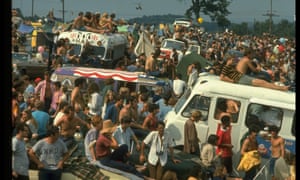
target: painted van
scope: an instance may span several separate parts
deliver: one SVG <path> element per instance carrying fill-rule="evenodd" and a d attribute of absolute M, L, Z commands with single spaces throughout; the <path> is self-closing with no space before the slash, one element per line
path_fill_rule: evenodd
<path fill-rule="evenodd" d="M 285 140 L 286 159 L 290 160 L 296 154 L 295 150 L 296 144 L 296 130 L 295 125 L 296 119 L 295 92 L 286 92 L 259 87 L 242 85 L 221 81 L 218 76 L 205 73 L 199 75 L 194 73 L 188 80 L 189 87 L 178 101 L 173 110 L 168 113 L 165 119 L 166 129 L 174 138 L 175 143 L 179 147 L 184 145 L 184 123 L 190 117 L 192 110 L 200 110 L 202 113 L 202 119 L 196 123 L 196 128 L 198 133 L 198 137 L 202 143 L 206 142 L 209 135 L 216 133 L 218 125 L 220 122 L 220 111 L 218 107 L 219 102 L 225 101 L 228 104 L 234 104 L 233 108 L 228 107 L 227 112 L 231 112 L 232 122 L 232 140 L 234 156 L 233 157 L 233 165 L 235 170 L 237 168 L 240 158 L 241 139 L 248 131 L 249 124 L 257 124 L 260 128 L 260 133 L 263 135 L 269 126 L 274 125 L 280 129 L 279 133 Z M 270 156 L 270 141 L 264 136 L 258 135 L 257 139 L 260 146 L 264 146 L 268 149 L 268 153 L 262 158 L 262 168 L 265 163 L 268 167 L 268 160 Z M 265 167 L 258 179 L 270 179 L 268 171 Z M 244 173 L 235 171 L 237 175 Z"/>
<path fill-rule="evenodd" d="M 120 58 L 124 57 L 126 51 L 129 46 L 127 38 L 124 34 L 118 33 L 114 33 L 102 34 L 91 32 L 85 31 L 71 30 L 73 31 L 68 31 L 60 33 L 58 39 L 64 38 L 62 39 L 68 38 L 70 43 L 74 45 L 75 55 L 79 55 L 82 53 L 84 45 L 88 42 L 91 46 L 93 49 L 94 55 L 98 57 L 101 61 L 109 67 L 115 65 Z"/>

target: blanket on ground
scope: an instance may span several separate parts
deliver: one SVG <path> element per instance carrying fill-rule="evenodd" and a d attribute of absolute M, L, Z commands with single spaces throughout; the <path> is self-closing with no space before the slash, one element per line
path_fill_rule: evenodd
<path fill-rule="evenodd" d="M 105 176 L 101 171 L 101 170 L 98 166 L 91 164 L 90 164 L 86 157 L 71 157 L 67 159 L 67 160 L 64 164 L 64 172 L 69 172 L 78 177 L 82 179 L 89 180 L 101 179 L 102 178 Z"/>

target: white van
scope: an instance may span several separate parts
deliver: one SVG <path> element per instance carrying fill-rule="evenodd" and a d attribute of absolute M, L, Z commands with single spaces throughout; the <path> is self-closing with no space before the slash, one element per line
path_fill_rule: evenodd
<path fill-rule="evenodd" d="M 192 26 L 192 20 L 188 18 L 176 18 L 174 21 L 173 25 L 175 26 L 178 25 L 185 27 L 187 27 L 187 28 Z"/>
<path fill-rule="evenodd" d="M 91 32 L 85 31 L 71 30 L 73 31 L 68 31 L 60 33 L 58 39 L 64 38 L 62 39 L 68 38 L 71 44 L 75 45 L 74 46 L 75 54 L 78 55 L 82 54 L 84 44 L 87 42 L 93 47 L 93 51 L 96 56 L 100 58 L 101 61 L 105 64 L 109 66 L 116 64 L 117 61 L 123 57 L 124 57 L 126 50 L 129 46 L 127 38 L 124 34 L 116 33 L 102 34 Z"/>
<path fill-rule="evenodd" d="M 234 103 L 238 106 L 236 112 L 231 112 L 232 118 L 232 141 L 234 154 L 233 159 L 234 169 L 237 168 L 240 158 L 241 138 L 247 133 L 249 125 L 254 123 L 260 126 L 262 132 L 269 126 L 274 125 L 280 128 L 279 135 L 285 139 L 286 156 L 292 157 L 296 154 L 295 150 L 296 144 L 296 133 L 295 124 L 296 120 L 295 93 L 269 89 L 265 88 L 242 85 L 221 81 L 218 76 L 205 73 L 199 75 L 193 74 L 189 80 L 189 87 L 178 101 L 173 110 L 168 113 L 165 119 L 166 129 L 172 135 L 177 146 L 183 146 L 184 142 L 184 124 L 193 110 L 200 110 L 203 117 L 196 125 L 198 136 L 202 143 L 206 142 L 209 135 L 216 133 L 220 115 L 217 106 L 222 101 Z M 263 144 L 268 150 L 268 154 L 263 158 L 262 165 L 267 162 L 270 155 L 270 141 L 259 135 L 257 139 L 259 144 Z M 259 177 L 263 179 L 269 179 L 268 174 L 268 168 L 265 168 L 263 172 Z M 252 117 L 256 118 L 255 123 Z M 238 174 L 243 173 L 235 171 Z"/>
<path fill-rule="evenodd" d="M 182 51 L 187 48 L 185 43 L 182 41 L 177 40 L 175 39 L 167 38 L 162 41 L 161 46 L 160 48 L 161 52 L 158 58 L 158 60 L 162 60 L 166 58 L 171 58 L 172 50 L 175 48 L 178 54 L 181 55 L 184 53 Z"/>

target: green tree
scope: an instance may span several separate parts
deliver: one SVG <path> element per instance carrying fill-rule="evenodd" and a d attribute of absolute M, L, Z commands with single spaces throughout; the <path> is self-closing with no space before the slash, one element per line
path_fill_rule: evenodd
<path fill-rule="evenodd" d="M 239 24 L 235 24 L 231 26 L 231 29 L 237 34 L 242 35 L 249 34 L 249 32 L 250 32 L 248 27 L 248 23 L 244 22 L 243 22 Z"/>
<path fill-rule="evenodd" d="M 295 28 L 292 23 L 289 23 L 288 20 L 281 20 L 274 28 L 274 34 L 276 34 L 280 37 L 286 37 L 293 33 L 295 29 Z"/>
<path fill-rule="evenodd" d="M 192 4 L 190 8 L 187 9 L 185 15 L 191 19 L 193 14 L 194 15 L 196 20 L 200 17 L 200 13 L 202 13 L 205 15 L 209 16 L 210 18 L 213 22 L 217 22 L 218 26 L 222 27 L 226 27 L 230 25 L 232 23 L 225 17 L 232 13 L 227 9 L 231 2 L 231 0 L 191 0 Z M 188 0 L 178 0 L 181 1 L 190 1 Z"/>

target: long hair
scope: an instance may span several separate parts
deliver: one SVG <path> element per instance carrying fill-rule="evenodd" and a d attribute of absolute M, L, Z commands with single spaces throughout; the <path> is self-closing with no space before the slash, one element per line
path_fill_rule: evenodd
<path fill-rule="evenodd" d="M 31 124 L 32 124 L 36 127 L 34 128 L 38 128 L 38 124 L 36 120 L 32 115 L 31 109 L 25 109 L 23 112 L 27 114 L 27 120 L 29 120 Z"/>

